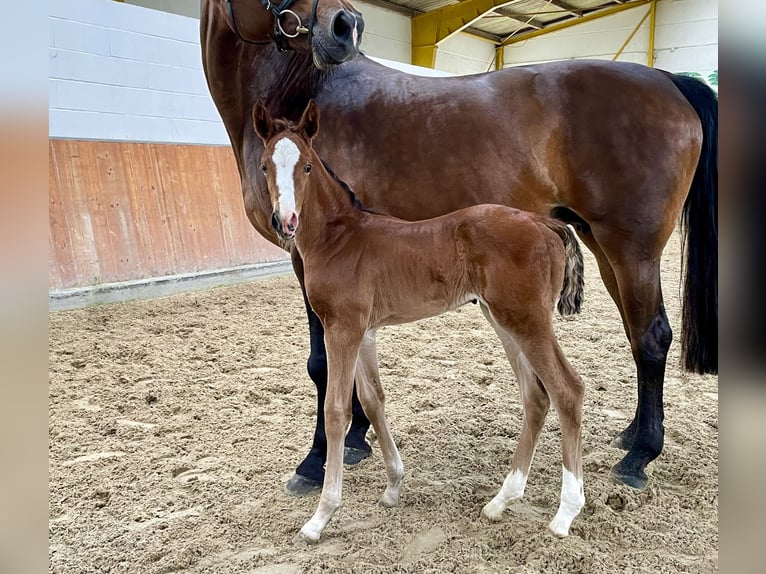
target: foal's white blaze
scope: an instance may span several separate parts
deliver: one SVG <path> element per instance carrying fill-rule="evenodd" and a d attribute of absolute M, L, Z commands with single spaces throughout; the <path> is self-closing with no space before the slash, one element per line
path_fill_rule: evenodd
<path fill-rule="evenodd" d="M 574 519 L 579 513 L 584 506 L 585 500 L 582 479 L 577 479 L 576 476 L 564 467 L 562 467 L 563 471 L 561 497 L 560 505 L 557 513 L 549 525 L 550 530 L 556 535 L 560 537 L 564 537 L 568 536 L 570 527 Z"/>
<path fill-rule="evenodd" d="M 276 184 L 279 197 L 279 204 L 278 209 L 283 222 L 289 221 L 292 215 L 296 213 L 295 196 L 294 169 L 300 157 L 300 152 L 296 144 L 287 137 L 281 139 L 276 143 L 272 157 L 275 167 Z"/>
<path fill-rule="evenodd" d="M 499 520 L 507 507 L 510 501 L 521 498 L 523 496 L 528 477 L 520 468 L 507 475 L 500 491 L 490 502 L 485 505 L 482 511 L 485 516 L 492 520 Z"/>

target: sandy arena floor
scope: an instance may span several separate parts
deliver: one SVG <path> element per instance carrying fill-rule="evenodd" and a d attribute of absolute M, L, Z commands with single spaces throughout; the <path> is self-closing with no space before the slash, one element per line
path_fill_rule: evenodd
<path fill-rule="evenodd" d="M 623 454 L 609 442 L 627 424 L 635 406 L 634 368 L 616 309 L 603 288 L 593 258 L 587 253 L 586 301 L 581 317 L 555 320 L 563 349 L 586 383 L 584 441 L 586 506 L 566 540 L 555 539 L 545 528 L 558 506 L 561 472 L 558 427 L 554 413 L 549 414 L 523 500 L 513 504 L 499 524 L 480 518 L 480 510 L 502 484 L 520 427 L 521 413 L 515 380 L 497 339 L 475 305 L 441 317 L 379 332 L 378 346 L 389 419 L 407 470 L 401 506 L 387 510 L 376 504 L 386 485 L 381 455 L 372 432 L 373 457 L 345 473 L 343 503 L 316 546 L 293 545 L 293 536 L 314 511 L 318 497 L 298 499 L 284 495 L 284 484 L 309 447 L 314 422 L 315 392 L 305 370 L 309 339 L 300 290 L 292 276 L 167 298 L 55 313 L 50 316 L 50 571 L 58 573 L 167 573 L 432 572 L 593 573 L 718 572 L 718 378 L 687 375 L 680 371 L 678 335 L 671 350 L 665 388 L 665 452 L 649 467 L 650 483 L 643 493 L 610 483 L 608 470 Z M 679 331 L 679 239 L 674 237 L 667 248 L 663 272 L 667 311 L 676 335 Z"/>

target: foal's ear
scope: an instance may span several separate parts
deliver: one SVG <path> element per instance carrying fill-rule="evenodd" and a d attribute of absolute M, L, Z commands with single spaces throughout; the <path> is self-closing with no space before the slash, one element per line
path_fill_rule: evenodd
<path fill-rule="evenodd" d="M 253 126 L 257 135 L 266 143 L 271 137 L 274 131 L 272 119 L 270 114 L 260 99 L 255 104 L 252 111 Z"/>
<path fill-rule="evenodd" d="M 318 132 L 319 122 L 319 110 L 315 101 L 311 99 L 308 104 L 306 109 L 304 111 L 299 124 L 299 127 L 309 139 L 313 139 Z"/>

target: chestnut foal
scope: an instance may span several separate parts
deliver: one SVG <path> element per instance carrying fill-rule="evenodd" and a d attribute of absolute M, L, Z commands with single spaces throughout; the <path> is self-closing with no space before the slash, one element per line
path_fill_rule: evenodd
<path fill-rule="evenodd" d="M 312 308 L 323 324 L 329 374 L 325 408 L 325 424 L 328 448 L 326 472 L 318 509 L 300 531 L 299 538 L 315 542 L 341 503 L 344 438 L 351 416 L 352 391 L 355 377 L 360 401 L 377 434 L 386 467 L 387 485 L 380 504 L 393 507 L 399 501 L 403 477 L 403 464 L 386 421 L 375 348 L 375 331 L 378 327 L 409 322 L 436 315 L 476 300 L 498 335 L 519 382 L 523 407 L 523 425 L 510 470 L 499 493 L 483 509 L 484 516 L 498 520 L 511 500 L 522 497 L 538 437 L 551 401 L 560 419 L 563 457 L 563 480 L 559 510 L 548 526 L 557 536 L 567 536 L 571 524 L 584 505 L 581 451 L 582 382 L 562 353 L 553 333 L 552 311 L 557 299 L 561 314 L 579 313 L 583 288 L 583 258 L 572 230 L 556 220 L 498 205 L 479 205 L 424 221 L 410 222 L 364 210 L 352 191 L 332 173 L 311 147 L 319 126 L 319 110 L 312 99 L 297 125 L 274 119 L 259 101 L 253 109 L 254 129 L 265 145 L 262 163 L 273 211 L 272 224 L 283 239 L 293 238 L 305 267 L 305 289 Z"/>

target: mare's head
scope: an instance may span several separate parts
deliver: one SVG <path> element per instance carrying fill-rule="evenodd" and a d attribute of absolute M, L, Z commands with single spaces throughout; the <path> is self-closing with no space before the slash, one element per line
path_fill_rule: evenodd
<path fill-rule="evenodd" d="M 281 239 L 288 239 L 294 236 L 300 221 L 301 208 L 310 183 L 313 165 L 320 162 L 312 148 L 312 140 L 317 134 L 319 123 L 319 111 L 314 101 L 310 101 L 298 124 L 292 124 L 280 119 L 274 120 L 260 99 L 253 108 L 253 125 L 256 132 L 263 142 L 265 147 L 261 162 L 261 168 L 265 176 L 272 208 L 272 225 Z"/>
<path fill-rule="evenodd" d="M 359 54 L 359 45 L 364 27 L 363 17 L 348 0 L 218 0 L 226 5 L 227 22 L 233 33 L 245 42 L 255 44 L 267 44 L 273 41 L 281 51 L 292 50 L 312 53 L 314 63 L 321 70 L 354 58 Z"/>

